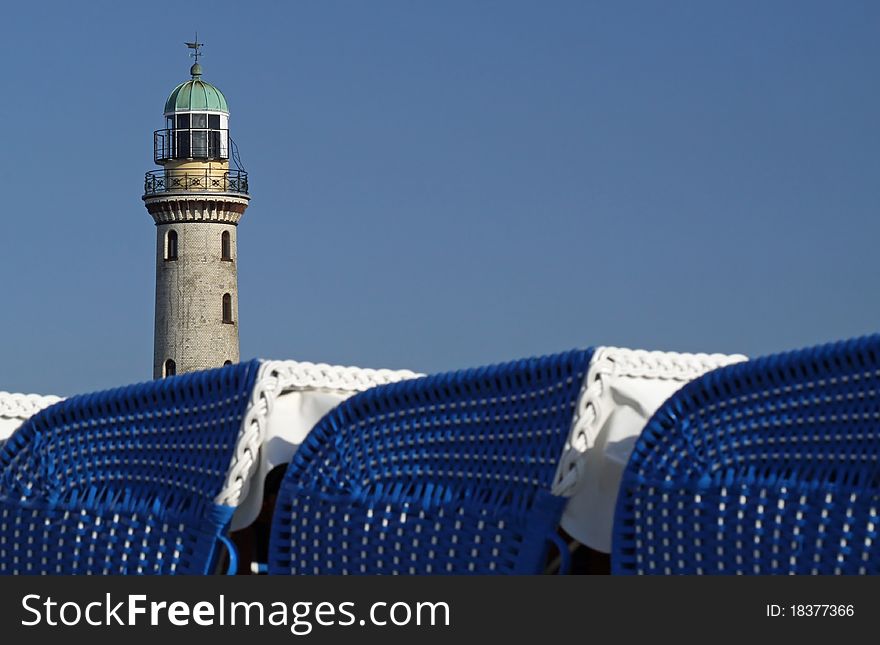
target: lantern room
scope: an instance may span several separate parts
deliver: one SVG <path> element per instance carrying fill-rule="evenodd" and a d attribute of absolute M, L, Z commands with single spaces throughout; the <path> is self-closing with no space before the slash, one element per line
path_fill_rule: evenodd
<path fill-rule="evenodd" d="M 202 72 L 200 64 L 196 63 L 191 68 L 191 79 L 180 84 L 172 91 L 165 104 L 165 128 L 154 132 L 154 161 L 162 166 L 170 162 L 205 161 L 227 162 L 230 155 L 230 143 L 228 126 L 229 114 L 226 99 L 219 89 L 201 79 Z"/>

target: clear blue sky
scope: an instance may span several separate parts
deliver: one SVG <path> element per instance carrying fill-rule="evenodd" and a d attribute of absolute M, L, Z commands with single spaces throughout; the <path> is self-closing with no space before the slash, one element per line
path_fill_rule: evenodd
<path fill-rule="evenodd" d="M 253 199 L 239 231 L 241 355 L 437 371 L 596 344 L 675 350 L 763 353 L 876 331 L 880 327 L 878 198 L 880 194 L 880 2 L 505 2 L 420 2 L 10 3 L 0 24 L 3 116 L 0 389 L 68 394 L 148 379 L 152 372 L 155 229 L 141 202 L 144 172 L 153 168 L 151 131 L 162 126 L 163 100 L 188 74 L 187 41 L 197 28 L 204 47 L 204 76 L 229 97 L 232 130 L 250 175 Z"/>

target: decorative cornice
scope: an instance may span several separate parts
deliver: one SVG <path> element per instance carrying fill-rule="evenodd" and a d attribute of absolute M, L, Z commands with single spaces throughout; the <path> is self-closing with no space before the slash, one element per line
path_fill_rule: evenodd
<path fill-rule="evenodd" d="M 210 222 L 237 225 L 248 206 L 249 198 L 236 195 L 210 193 L 190 194 L 182 195 L 144 196 L 144 200 L 146 208 L 153 218 L 156 225 L 172 223 L 197 222 Z"/>

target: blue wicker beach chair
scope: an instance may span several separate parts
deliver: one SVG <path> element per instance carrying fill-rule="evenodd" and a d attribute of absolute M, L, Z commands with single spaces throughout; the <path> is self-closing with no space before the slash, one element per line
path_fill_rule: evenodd
<path fill-rule="evenodd" d="M 536 573 L 543 570 L 551 542 L 560 543 L 556 531 L 566 499 L 550 493 L 592 351 L 588 350 L 403 381 L 370 389 L 343 402 L 317 424 L 294 455 L 281 486 L 272 524 L 268 571 L 277 574 L 391 574 Z"/>
<path fill-rule="evenodd" d="M 696 574 L 863 574 L 880 572 L 880 467 L 880 336 L 873 336 L 764 358 L 715 370 L 685 386 L 661 406 L 637 441 L 622 478 L 614 522 L 612 564 L 614 573 Z"/>
<path fill-rule="evenodd" d="M 252 468 L 259 436 L 245 436 L 243 420 L 259 364 L 255 361 L 67 399 L 42 411 L 26 421 L 0 449 L 0 574 L 200 574 L 213 572 L 240 487 Z"/>

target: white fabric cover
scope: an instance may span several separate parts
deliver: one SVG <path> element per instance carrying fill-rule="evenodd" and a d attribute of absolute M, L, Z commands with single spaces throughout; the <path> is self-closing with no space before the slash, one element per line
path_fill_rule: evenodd
<path fill-rule="evenodd" d="M 238 530 L 251 524 L 259 514 L 262 503 L 264 482 L 269 472 L 277 466 L 289 463 L 296 450 L 316 423 L 338 404 L 358 392 L 380 385 L 421 376 L 408 370 L 367 369 L 290 361 L 270 361 L 261 366 L 250 407 L 244 421 L 243 438 L 239 440 L 240 446 L 250 441 L 245 436 L 257 431 L 260 445 L 255 471 L 243 482 L 229 481 L 228 488 L 241 487 L 240 495 L 231 495 L 227 490 L 225 503 L 239 504 L 231 524 L 231 530 Z"/>
<path fill-rule="evenodd" d="M 579 399 L 571 432 L 560 462 L 553 493 L 570 497 L 560 525 L 576 540 L 596 550 L 610 553 L 614 514 L 620 480 L 636 440 L 648 421 L 663 402 L 686 383 L 710 370 L 747 359 L 741 355 L 664 353 L 600 346 L 594 353 Z"/>

